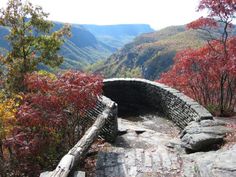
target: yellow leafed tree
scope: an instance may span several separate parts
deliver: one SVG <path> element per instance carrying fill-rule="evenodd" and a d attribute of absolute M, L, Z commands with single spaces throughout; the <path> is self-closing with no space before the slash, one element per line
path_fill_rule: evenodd
<path fill-rule="evenodd" d="M 15 95 L 11 97 L 7 98 L 6 97 L 4 93 L 0 91 L 0 155 L 3 159 L 3 154 L 4 150 L 2 144 L 3 146 L 3 140 L 7 138 L 8 134 L 9 135 L 13 128 L 15 123 L 15 116 L 17 109 L 17 108 L 19 105 L 16 100 L 18 99 L 19 101 L 20 97 L 20 96 Z"/>

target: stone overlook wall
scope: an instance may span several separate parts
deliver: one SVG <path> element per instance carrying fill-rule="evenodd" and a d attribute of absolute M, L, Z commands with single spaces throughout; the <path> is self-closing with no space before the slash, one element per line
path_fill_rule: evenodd
<path fill-rule="evenodd" d="M 178 125 L 182 129 L 186 127 L 189 122 L 194 121 L 199 122 L 206 119 L 213 119 L 212 115 L 203 107 L 196 102 L 179 91 L 162 84 L 156 82 L 150 81 L 144 79 L 116 78 L 111 79 L 105 79 L 104 82 L 104 89 L 103 87 L 104 95 L 117 103 L 119 107 L 118 113 L 120 116 L 135 113 L 140 114 L 145 110 L 148 112 L 152 111 L 162 114 L 170 119 Z"/>

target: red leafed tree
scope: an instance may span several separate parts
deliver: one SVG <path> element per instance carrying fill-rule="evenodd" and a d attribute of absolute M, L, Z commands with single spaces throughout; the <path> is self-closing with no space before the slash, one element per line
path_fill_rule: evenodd
<path fill-rule="evenodd" d="M 69 71 L 56 77 L 50 77 L 46 75 L 41 75 L 34 73 L 26 76 L 25 81 L 28 93 L 24 95 L 22 103 L 16 115 L 17 126 L 14 129 L 13 136 L 6 141 L 6 146 L 10 147 L 14 156 L 16 164 L 14 175 L 22 176 L 23 174 L 29 176 L 37 176 L 42 168 L 44 167 L 48 168 L 54 164 L 58 157 L 63 154 L 76 143 L 80 137 L 77 135 L 82 133 L 80 127 L 79 123 L 85 112 L 96 105 L 98 98 L 101 94 L 102 90 L 102 80 L 99 76 L 87 75 L 82 73 Z"/>
<path fill-rule="evenodd" d="M 201 0 L 199 5 L 198 10 L 202 10 L 207 9 L 209 13 L 206 18 L 202 17 L 197 20 L 192 22 L 187 25 L 187 29 L 195 29 L 201 32 L 207 32 L 208 36 L 208 40 L 206 45 L 199 49 L 189 49 L 179 52 L 174 59 L 175 63 L 170 71 L 162 75 L 159 81 L 166 84 L 174 87 L 180 90 L 209 108 L 215 108 L 211 111 L 220 115 L 225 115 L 233 111 L 236 103 L 236 38 L 233 33 L 235 26 L 231 23 L 235 17 L 236 9 L 236 0 Z"/>

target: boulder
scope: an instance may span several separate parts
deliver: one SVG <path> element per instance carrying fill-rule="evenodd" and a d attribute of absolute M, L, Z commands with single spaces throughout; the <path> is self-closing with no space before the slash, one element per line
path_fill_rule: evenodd
<path fill-rule="evenodd" d="M 199 122 L 194 121 L 190 122 L 188 126 L 186 126 L 181 135 L 181 145 L 187 150 L 193 151 L 194 152 L 211 150 L 216 148 L 223 143 L 225 137 L 227 133 L 231 132 L 231 129 L 227 128 L 225 123 L 221 121 L 213 120 L 203 120 Z"/>

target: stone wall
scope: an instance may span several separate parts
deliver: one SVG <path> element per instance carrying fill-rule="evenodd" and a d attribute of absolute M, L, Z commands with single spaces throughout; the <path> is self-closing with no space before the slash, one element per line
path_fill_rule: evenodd
<path fill-rule="evenodd" d="M 205 119 L 213 119 L 212 115 L 203 107 L 196 102 L 179 91 L 169 87 L 163 84 L 146 80 L 144 79 L 114 78 L 104 80 L 104 86 L 103 90 L 105 95 L 117 103 L 118 103 L 119 109 L 118 113 L 120 117 L 121 116 L 131 114 L 139 114 L 145 112 L 145 111 L 150 112 L 150 111 L 155 112 L 162 114 L 173 121 L 182 129 L 187 126 L 188 123 L 192 121 L 196 121 L 198 122 Z"/>
<path fill-rule="evenodd" d="M 108 98 L 104 96 L 102 98 L 102 104 L 103 104 L 109 109 L 109 113 L 105 119 L 105 123 L 100 132 L 99 131 L 99 136 L 105 139 L 106 141 L 111 143 L 115 141 L 117 136 L 118 130 L 118 123 L 117 119 L 118 109 L 118 105 L 114 102 L 112 101 Z"/>

